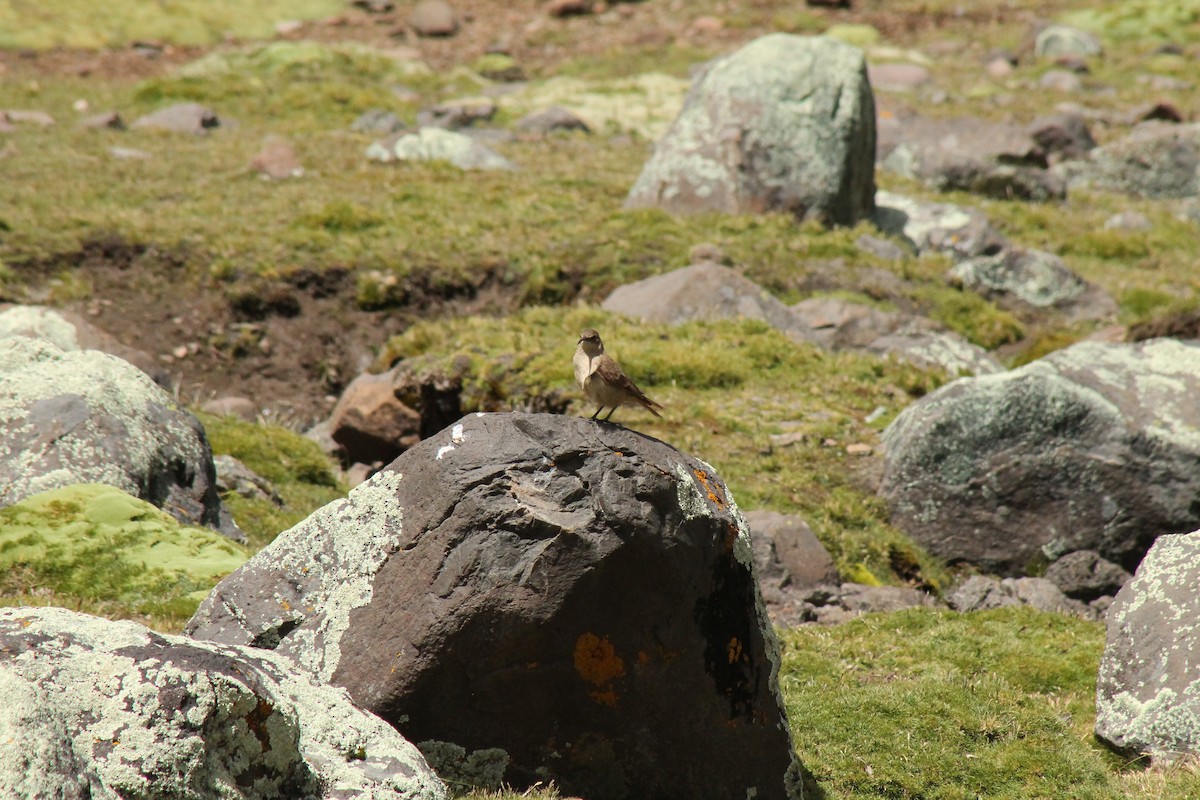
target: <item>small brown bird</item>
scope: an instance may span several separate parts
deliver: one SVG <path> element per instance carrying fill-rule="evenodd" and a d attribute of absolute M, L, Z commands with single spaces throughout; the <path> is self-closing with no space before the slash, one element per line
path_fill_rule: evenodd
<path fill-rule="evenodd" d="M 649 399 L 621 369 L 615 360 L 604 352 L 604 346 L 597 331 L 589 328 L 581 332 L 573 359 L 575 377 L 587 397 L 599 406 L 590 419 L 594 419 L 606 407 L 612 408 L 602 420 L 607 421 L 619 406 L 628 403 L 638 403 L 659 418 L 664 407 Z"/>

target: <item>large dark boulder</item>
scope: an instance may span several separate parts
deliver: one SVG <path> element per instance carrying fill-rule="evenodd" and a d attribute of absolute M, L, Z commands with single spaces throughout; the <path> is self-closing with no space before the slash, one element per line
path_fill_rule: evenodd
<path fill-rule="evenodd" d="M 183 523 L 210 526 L 237 540 L 245 537 L 222 507 L 217 489 L 210 445 L 199 420 L 177 406 L 170 396 L 144 373 L 117 357 L 90 350 L 65 351 L 49 341 L 18 336 L 0 339 L 0 433 L 0 506 L 10 505 L 39 492 L 80 483 L 109 484 L 165 510 Z"/>
<path fill-rule="evenodd" d="M 354 706 L 340 689 L 317 684 L 284 657 L 260 650 L 227 647 L 156 633 L 134 622 L 116 622 L 56 608 L 9 608 L 0 611 L 0 798 L 192 798 L 199 800 L 302 798 L 312 799 L 443 800 L 447 792 L 416 749 L 386 723 Z"/>
<path fill-rule="evenodd" d="M 511 759 L 506 779 L 520 786 L 553 779 L 564 792 L 599 800 L 622 798 L 798 798 L 803 771 L 794 753 L 777 683 L 778 653 L 752 570 L 753 556 L 746 524 L 713 468 L 659 441 L 619 426 L 554 414 L 473 414 L 413 447 L 341 501 L 327 506 L 277 539 L 215 589 L 187 626 L 196 638 L 273 648 L 329 683 L 346 687 L 357 703 L 382 716 L 423 747 L 445 751 L 438 741 L 475 751 L 501 747 Z"/>
<path fill-rule="evenodd" d="M 625 204 L 627 208 L 658 207 L 680 214 L 709 212 L 740 213 L 778 211 L 848 226 L 870 216 L 874 206 L 875 110 L 862 50 L 833 39 L 776 33 L 761 37 L 728 56 L 710 63 L 696 80 L 680 112 L 632 188 Z"/>
<path fill-rule="evenodd" d="M 1096 737 L 1126 755 L 1148 754 L 1156 761 L 1169 761 L 1184 753 L 1200 754 L 1200 655 L 1200 592 L 1200 531 L 1159 537 L 1130 581 L 1120 590 L 1106 617 L 1107 639 L 1097 681 Z"/>
<path fill-rule="evenodd" d="M 1132 570 L 1158 534 L 1191 530 L 1200 525 L 1200 404 L 1200 343 L 1163 339 L 1135 344 L 1081 343 L 1007 373 L 957 380 L 908 407 L 885 432 L 886 465 L 881 487 L 895 523 L 939 557 L 1015 576 L 1075 550 L 1093 550 L 1108 560 Z"/>

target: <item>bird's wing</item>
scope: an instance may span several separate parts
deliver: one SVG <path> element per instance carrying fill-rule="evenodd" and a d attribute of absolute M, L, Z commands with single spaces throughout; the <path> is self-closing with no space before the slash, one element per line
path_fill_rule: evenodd
<path fill-rule="evenodd" d="M 661 405 L 649 399 L 640 389 L 621 369 L 615 360 L 610 356 L 605 354 L 597 357 L 594 371 L 604 382 L 622 389 L 632 395 L 641 404 L 657 416 L 656 408 L 662 409 Z"/>

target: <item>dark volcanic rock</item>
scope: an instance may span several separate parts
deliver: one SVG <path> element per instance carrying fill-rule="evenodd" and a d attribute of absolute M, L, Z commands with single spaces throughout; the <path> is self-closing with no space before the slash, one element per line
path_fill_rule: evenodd
<path fill-rule="evenodd" d="M 710 212 L 743 213 L 782 211 L 835 224 L 851 225 L 869 216 L 874 208 L 875 111 L 862 51 L 829 38 L 773 34 L 759 38 L 732 54 L 710 63 L 696 80 L 677 119 L 659 143 L 626 199 L 626 208 L 659 207 L 678 214 Z"/>
<path fill-rule="evenodd" d="M 593 798 L 798 798 L 803 771 L 793 750 L 776 679 L 778 651 L 754 578 L 749 533 L 724 485 L 709 466 L 637 432 L 580 418 L 531 414 L 473 414 L 412 448 L 364 484 L 279 537 L 212 592 L 187 627 L 198 638 L 275 648 L 324 680 L 347 688 L 357 703 L 389 720 L 415 741 L 450 742 L 469 751 L 501 747 L 511 758 L 506 780 L 523 786 L 552 778 L 563 791 Z"/>
<path fill-rule="evenodd" d="M 1060 588 L 1067 596 L 1088 602 L 1103 596 L 1113 596 L 1132 577 L 1127 570 L 1103 558 L 1097 553 L 1087 550 L 1080 550 L 1068 554 L 1050 564 L 1046 571 L 1046 578 Z"/>
<path fill-rule="evenodd" d="M 8 798 L 277 798 L 408 800 L 443 800 L 448 793 L 418 751 L 384 722 L 354 706 L 340 689 L 317 684 L 285 658 L 262 650 L 229 647 L 156 633 L 134 622 L 106 620 L 57 608 L 12 608 L 0 610 L 0 728 L 6 739 L 0 758 L 0 796 Z"/>
<path fill-rule="evenodd" d="M 1056 352 L 1017 370 L 954 382 L 910 405 L 884 433 L 888 457 L 880 491 L 890 504 L 893 521 L 938 556 L 951 562 L 968 562 L 1002 574 L 1019 575 L 1033 565 L 1075 550 L 1092 550 L 1127 569 L 1136 565 L 1156 536 L 1200 527 L 1200 405 L 1200 344 L 1163 339 L 1133 345 L 1087 342 Z"/>
<path fill-rule="evenodd" d="M 1127 755 L 1149 754 L 1156 761 L 1171 761 L 1183 753 L 1200 754 L 1200 678 L 1195 667 L 1200 661 L 1200 595 L 1195 591 L 1200 582 L 1200 532 L 1159 537 L 1131 579 L 1121 590 L 1107 613 L 1107 642 L 1098 670 L 1095 736 Z"/>

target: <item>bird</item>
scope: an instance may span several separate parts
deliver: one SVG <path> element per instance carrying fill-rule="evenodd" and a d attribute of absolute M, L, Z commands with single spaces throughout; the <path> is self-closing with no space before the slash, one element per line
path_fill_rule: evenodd
<path fill-rule="evenodd" d="M 581 331 L 573 359 L 574 374 L 579 385 L 590 400 L 599 406 L 590 419 L 594 420 L 605 407 L 611 408 L 602 421 L 608 421 L 620 405 L 637 402 L 657 417 L 662 417 L 658 410 L 665 410 L 662 405 L 648 398 L 622 370 L 615 360 L 604 352 L 604 346 L 598 331 L 588 328 Z"/>

